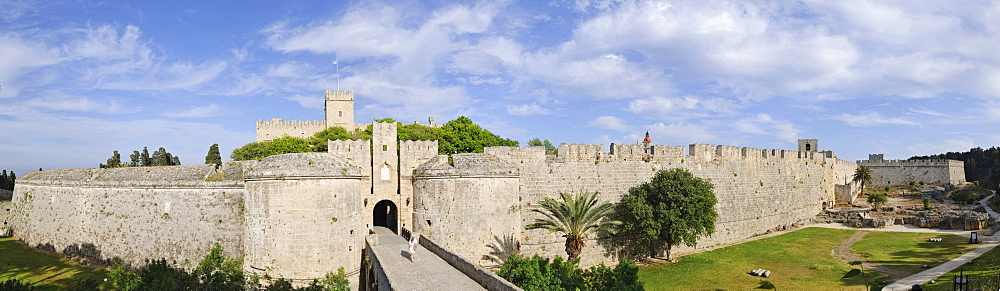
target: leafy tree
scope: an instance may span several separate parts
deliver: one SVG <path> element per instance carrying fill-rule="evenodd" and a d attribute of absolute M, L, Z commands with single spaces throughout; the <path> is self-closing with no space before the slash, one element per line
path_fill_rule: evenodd
<path fill-rule="evenodd" d="M 859 165 L 852 176 L 852 181 L 860 183 L 862 194 L 864 190 L 864 184 L 873 182 L 873 178 L 872 178 L 870 169 L 866 166 L 862 165 Z"/>
<path fill-rule="evenodd" d="M 328 140 L 371 140 L 371 127 L 370 125 L 363 129 L 357 129 L 353 131 L 348 131 L 342 127 L 331 127 L 319 132 L 318 132 L 306 140 L 311 147 L 314 152 L 324 152 L 328 151 Z"/>
<path fill-rule="evenodd" d="M 497 275 L 507 280 L 513 284 L 527 291 L 538 290 L 566 290 L 563 286 L 562 278 L 555 276 L 552 265 L 572 264 L 572 261 L 562 261 L 561 257 L 557 256 L 550 265 L 549 260 L 537 255 L 530 258 L 522 258 L 511 256 L 506 260 L 497 273 Z"/>
<path fill-rule="evenodd" d="M 312 151 L 307 140 L 300 138 L 287 136 L 266 142 L 254 142 L 239 148 L 235 149 L 231 155 L 232 159 L 237 161 L 246 160 L 262 159 L 268 156 L 289 153 L 303 153 Z"/>
<path fill-rule="evenodd" d="M 107 160 L 106 168 L 110 168 L 121 167 L 122 165 L 119 152 L 116 149 L 113 153 L 112 157 Z"/>
<path fill-rule="evenodd" d="M 205 163 L 208 164 L 221 165 L 222 161 L 220 151 L 217 143 L 210 146 L 210 147 L 205 159 Z"/>
<path fill-rule="evenodd" d="M 448 122 L 441 127 L 445 133 L 445 140 L 448 143 L 438 147 L 446 154 L 462 153 L 482 153 L 484 147 L 495 146 L 518 146 L 518 142 L 511 140 L 502 138 L 484 129 L 472 122 L 472 120 L 464 116 L 462 116 Z"/>
<path fill-rule="evenodd" d="M 614 205 L 608 202 L 598 203 L 597 192 L 586 192 L 575 195 L 560 192 L 561 202 L 551 198 L 546 198 L 539 203 L 540 208 L 533 209 L 530 211 L 541 214 L 545 218 L 536 219 L 533 223 L 526 226 L 527 229 L 546 229 L 552 232 L 561 232 L 566 239 L 565 250 L 568 256 L 567 260 L 572 261 L 576 260 L 586 245 L 585 240 L 588 234 L 599 231 L 616 232 L 615 227 L 622 222 L 605 218 L 614 212 Z"/>
<path fill-rule="evenodd" d="M 131 162 L 129 166 L 132 167 L 136 167 L 141 166 L 140 153 L 136 150 L 134 150 L 130 157 Z"/>
<path fill-rule="evenodd" d="M 144 147 L 141 154 L 140 158 L 141 164 L 140 166 L 152 166 L 152 160 L 149 153 L 147 148 L 145 147 Z"/>
<path fill-rule="evenodd" d="M 544 141 L 539 139 L 540 138 L 535 138 L 531 140 L 530 139 L 527 145 L 530 146 L 540 146 L 544 147 L 547 154 L 553 154 L 557 153 L 558 149 L 548 140 L 546 138 Z"/>
<path fill-rule="evenodd" d="M 208 290 L 241 290 L 245 279 L 242 267 L 242 259 L 234 259 L 223 256 L 223 248 L 217 242 L 209 252 L 192 272 L 192 275 L 196 276 Z"/>
<path fill-rule="evenodd" d="M 867 202 L 872 205 L 873 208 L 877 211 L 888 202 L 887 196 L 885 194 L 881 193 L 873 193 L 868 196 Z"/>
<path fill-rule="evenodd" d="M 717 201 L 712 184 L 706 180 L 695 176 L 686 169 L 659 170 L 650 181 L 631 188 L 626 196 L 621 199 L 616 209 L 617 218 L 621 220 L 624 233 L 635 238 L 634 246 L 638 246 L 639 250 L 645 250 L 651 257 L 663 252 L 669 260 L 672 247 L 679 244 L 695 247 L 699 236 L 713 234 L 718 215 L 714 207 Z"/>

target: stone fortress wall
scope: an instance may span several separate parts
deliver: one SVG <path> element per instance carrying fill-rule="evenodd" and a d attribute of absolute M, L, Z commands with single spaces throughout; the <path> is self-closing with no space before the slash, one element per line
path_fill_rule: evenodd
<path fill-rule="evenodd" d="M 343 265 L 350 274 L 359 268 L 365 233 L 379 225 L 401 234 L 403 228 L 426 235 L 445 248 L 474 262 L 490 264 L 484 257 L 492 252 L 490 246 L 506 237 L 521 242 L 523 254 L 564 255 L 563 237 L 543 230 L 524 230 L 538 215 L 531 212 L 545 197 L 556 198 L 560 192 L 598 191 L 603 201 L 616 202 L 632 187 L 648 181 L 660 169 L 683 168 L 714 183 L 718 199 L 716 233 L 700 240 L 699 247 L 730 243 L 805 221 L 833 204 L 853 204 L 859 189 L 850 179 L 857 164 L 836 158 L 831 151 L 818 152 L 816 140 L 799 140 L 798 151 L 701 144 L 674 146 L 643 144 L 612 144 L 606 153 L 604 145 L 560 144 L 558 155 L 547 155 L 542 147 L 489 147 L 484 153 L 438 156 L 438 141 L 397 141 L 396 123 L 373 123 L 373 140 L 328 141 L 329 153 L 284 154 L 257 161 L 225 163 L 219 170 L 210 165 L 68 170 L 33 172 L 20 178 L 14 196 L 11 223 L 14 235 L 29 245 L 104 259 L 119 258 L 135 266 L 156 258 L 195 263 L 218 241 L 232 257 L 245 256 L 244 269 L 277 277 L 300 279 L 316 278 Z M 353 91 L 327 91 L 326 125 L 347 123 L 353 112 Z M 617 261 L 602 239 L 591 238 L 582 256 L 584 266 Z M 691 252 L 693 248 L 678 248 L 675 253 Z M 281 124 L 269 136 L 280 134 Z"/>
<path fill-rule="evenodd" d="M 935 185 L 958 185 L 966 182 L 964 167 L 964 162 L 955 160 L 940 159 L 922 160 L 884 160 L 884 154 L 870 154 L 868 160 L 859 160 L 856 164 L 866 166 L 871 170 L 873 181 L 872 186 L 905 185 L 911 182 L 922 182 Z"/>
<path fill-rule="evenodd" d="M 255 162 L 230 162 L 217 169 L 212 165 L 188 165 L 184 166 L 57 170 L 28 173 L 18 180 L 11 210 L 11 225 L 14 236 L 28 245 L 53 251 L 105 260 L 119 259 L 133 266 L 144 265 L 147 260 L 164 258 L 179 263 L 188 262 L 196 265 L 217 241 L 224 247 L 226 255 L 236 257 L 243 255 L 244 179 L 245 173 Z"/>

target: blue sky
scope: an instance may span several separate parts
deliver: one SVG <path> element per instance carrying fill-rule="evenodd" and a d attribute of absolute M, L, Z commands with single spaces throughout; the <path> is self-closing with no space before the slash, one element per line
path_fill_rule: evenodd
<path fill-rule="evenodd" d="M 704 143 L 795 150 L 797 138 L 818 138 L 820 150 L 831 150 L 845 160 L 865 159 L 869 153 L 885 153 L 889 159 L 1000 145 L 1000 24 L 1000 2 L 982 1 L 400 1 L 31 1 L 0 0 L 0 167 L 23 173 L 31 170 L 96 167 L 118 149 L 126 156 L 133 149 L 165 147 L 185 164 L 202 163 L 210 145 L 217 142 L 227 158 L 232 149 L 253 141 L 256 119 L 322 119 L 323 91 L 338 86 L 335 60 L 339 60 L 340 88 L 355 91 L 358 123 L 388 117 L 409 123 L 435 116 L 441 123 L 464 114 L 493 132 L 523 142 L 538 136 L 556 143 L 635 143 L 648 130 L 656 144 L 681 145 Z"/>

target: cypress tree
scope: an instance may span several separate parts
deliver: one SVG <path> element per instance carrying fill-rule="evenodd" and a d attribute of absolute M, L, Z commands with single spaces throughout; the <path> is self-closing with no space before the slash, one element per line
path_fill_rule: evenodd
<path fill-rule="evenodd" d="M 221 165 L 222 161 L 221 160 L 221 155 L 219 149 L 218 144 L 213 144 L 210 148 L 207 155 L 205 159 L 206 159 L 205 163 L 210 164 Z"/>
<path fill-rule="evenodd" d="M 143 149 L 140 157 L 142 162 L 140 166 L 152 166 L 153 162 L 149 154 L 147 147 L 144 147 Z"/>

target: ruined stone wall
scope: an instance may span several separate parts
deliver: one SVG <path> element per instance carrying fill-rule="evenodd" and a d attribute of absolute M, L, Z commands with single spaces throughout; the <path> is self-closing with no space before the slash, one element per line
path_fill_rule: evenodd
<path fill-rule="evenodd" d="M 835 199 L 835 188 L 832 179 L 827 180 L 826 176 L 832 176 L 840 169 L 835 165 L 850 163 L 826 158 L 822 155 L 808 155 L 801 159 L 796 151 L 758 149 L 696 144 L 688 147 L 689 152 L 677 156 L 677 147 L 663 147 L 664 151 L 654 151 L 654 158 L 651 162 L 635 161 L 621 161 L 609 158 L 597 161 L 586 158 L 596 146 L 589 145 L 581 149 L 571 145 L 561 145 L 560 156 L 565 150 L 572 155 L 557 160 L 581 160 L 576 162 L 532 163 L 514 163 L 516 155 L 510 154 L 497 156 L 517 167 L 520 173 L 519 185 L 521 225 L 527 225 L 540 216 L 529 211 L 538 207 L 538 202 L 547 197 L 558 198 L 558 192 L 598 191 L 602 201 L 617 202 L 632 187 L 650 180 L 655 172 L 662 169 L 685 168 L 697 176 L 709 179 L 714 184 L 718 202 L 716 209 L 719 215 L 714 235 L 700 239 L 699 247 L 730 243 L 807 220 L 822 211 L 824 204 Z M 558 255 L 565 256 L 563 238 L 544 230 L 523 230 L 522 251 L 527 254 Z M 602 262 L 615 263 L 614 254 L 592 237 L 582 255 L 582 265 L 589 266 Z M 674 251 L 682 253 L 693 249 L 683 247 Z"/>
<path fill-rule="evenodd" d="M 255 162 L 225 163 L 219 171 L 212 165 L 195 165 L 159 167 L 59 170 L 29 173 L 19 179 L 14 194 L 11 223 L 14 236 L 28 245 L 60 252 L 91 257 L 100 260 L 120 259 L 133 266 L 143 265 L 148 260 L 164 258 L 169 261 L 198 263 L 216 243 L 221 243 L 227 256 L 238 257 L 243 253 L 243 225 L 244 171 Z"/>
<path fill-rule="evenodd" d="M 314 134 L 327 128 L 327 123 L 323 120 L 284 120 L 281 118 L 274 118 L 270 121 L 258 120 L 256 126 L 256 141 L 258 142 L 274 140 L 281 137 L 288 136 L 303 138 L 307 138 L 313 136 Z"/>
<path fill-rule="evenodd" d="M 861 160 L 856 163 L 866 166 L 870 169 L 872 175 L 873 181 L 869 186 L 905 185 L 911 182 L 923 182 L 934 185 L 956 185 L 966 182 L 965 177 L 964 162 L 956 160 L 935 159 L 927 160 L 883 160 L 881 154 L 870 155 L 868 160 Z"/>

